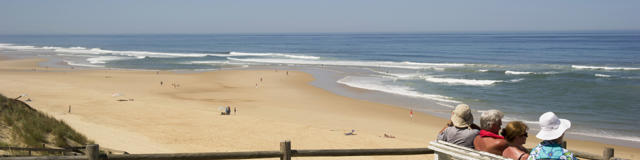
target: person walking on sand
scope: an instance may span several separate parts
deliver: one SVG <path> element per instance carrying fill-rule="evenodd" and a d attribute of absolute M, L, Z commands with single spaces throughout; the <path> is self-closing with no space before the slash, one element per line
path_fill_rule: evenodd
<path fill-rule="evenodd" d="M 237 115 L 237 107 L 234 107 L 234 115 Z"/>
<path fill-rule="evenodd" d="M 562 147 L 563 138 L 566 131 L 568 129 L 571 127 L 571 122 L 566 119 L 560 119 L 552 112 L 546 112 L 539 117 L 539 124 L 541 129 L 535 136 L 543 141 L 531 150 L 528 160 L 536 160 L 540 159 L 551 160 L 577 160 L 573 153 L 566 149 Z"/>
<path fill-rule="evenodd" d="M 410 109 L 410 118 L 412 121 L 413 117 L 413 109 Z"/>
<path fill-rule="evenodd" d="M 464 104 L 459 104 L 453 111 L 449 122 L 446 127 L 441 130 L 437 136 L 437 140 L 440 140 L 470 148 L 474 148 L 473 142 L 475 138 L 479 131 L 476 125 L 473 124 L 473 116 L 470 109 L 468 105 Z"/>
<path fill-rule="evenodd" d="M 480 121 L 481 121 L 481 129 L 475 139 L 473 143 L 476 150 L 483 151 L 491 153 L 498 155 L 502 155 L 503 150 L 507 147 L 507 142 L 503 137 L 498 134 L 501 128 L 502 123 L 502 119 L 504 115 L 501 111 L 497 110 L 489 110 L 482 113 Z"/>

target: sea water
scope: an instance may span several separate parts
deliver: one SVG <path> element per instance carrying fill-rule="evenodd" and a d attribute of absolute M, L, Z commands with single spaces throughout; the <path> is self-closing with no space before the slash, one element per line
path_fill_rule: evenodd
<path fill-rule="evenodd" d="M 456 104 L 465 103 L 470 105 L 478 118 L 480 112 L 490 109 L 498 109 L 504 112 L 506 121 L 521 120 L 535 128 L 538 116 L 547 111 L 554 111 L 558 116 L 572 121 L 571 135 L 579 135 L 620 141 L 635 147 L 640 147 L 640 126 L 636 122 L 640 114 L 640 32 L 590 32 L 576 33 L 551 32 L 547 33 L 424 33 L 390 34 L 219 34 L 195 35 L 0 35 L 0 54 L 19 56 L 31 56 L 48 57 L 76 67 L 198 71 L 259 66 L 270 66 L 330 70 L 341 74 L 330 80 L 332 84 L 359 88 L 410 99 L 422 99 L 431 103 L 408 104 L 404 107 L 432 113 L 448 113 Z M 405 101 L 401 98 L 392 101 Z"/>

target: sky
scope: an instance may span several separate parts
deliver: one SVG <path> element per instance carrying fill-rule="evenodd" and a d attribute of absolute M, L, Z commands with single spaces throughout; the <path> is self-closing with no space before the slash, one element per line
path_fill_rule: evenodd
<path fill-rule="evenodd" d="M 185 0 L 111 0 L 107 1 L 65 0 L 1 0 L 0 5 L 0 34 L 198 34 L 221 33 L 324 33 L 345 32 L 349 33 L 370 32 L 507 32 L 530 31 L 599 31 L 640 30 L 640 1 L 634 0 L 452 0 L 435 1 L 427 0 L 315 0 L 225 0 L 221 1 Z"/>

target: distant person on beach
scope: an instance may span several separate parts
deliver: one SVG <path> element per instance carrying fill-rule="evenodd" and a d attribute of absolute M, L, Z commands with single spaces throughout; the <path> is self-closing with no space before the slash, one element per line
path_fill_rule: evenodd
<path fill-rule="evenodd" d="M 411 109 L 410 112 L 410 118 L 412 121 L 413 117 L 413 109 Z"/>
<path fill-rule="evenodd" d="M 546 160 L 577 160 L 573 153 L 562 147 L 562 145 L 564 134 L 571 126 L 571 121 L 564 119 L 560 119 L 552 112 L 546 112 L 539 117 L 539 124 L 541 128 L 539 132 L 535 136 L 543 141 L 534 148 L 531 151 L 528 159 L 531 160 L 545 159 Z"/>
<path fill-rule="evenodd" d="M 230 115 L 231 110 L 230 107 L 231 106 L 227 106 L 225 111 L 226 115 Z"/>
<path fill-rule="evenodd" d="M 460 104 L 452 111 L 451 120 L 447 125 L 447 127 L 443 128 L 437 136 L 437 140 L 445 141 L 451 143 L 459 145 L 470 148 L 474 148 L 473 142 L 475 138 L 479 131 L 473 123 L 473 116 L 470 109 L 468 105 L 464 104 Z"/>
<path fill-rule="evenodd" d="M 237 107 L 234 107 L 234 115 L 238 114 L 237 113 Z"/>
<path fill-rule="evenodd" d="M 480 121 L 481 121 L 481 129 L 475 139 L 473 143 L 476 150 L 483 151 L 491 153 L 498 155 L 502 155 L 502 153 L 507 146 L 507 142 L 503 137 L 498 134 L 501 128 L 502 123 L 502 119 L 504 115 L 501 111 L 497 110 L 489 110 L 482 113 Z"/>
<path fill-rule="evenodd" d="M 527 131 L 529 126 L 520 121 L 513 121 L 508 123 L 502 131 L 500 135 L 504 136 L 508 143 L 508 147 L 503 151 L 502 156 L 508 158 L 516 160 L 526 160 L 529 156 L 527 149 L 523 146 L 526 142 L 528 135 Z"/>

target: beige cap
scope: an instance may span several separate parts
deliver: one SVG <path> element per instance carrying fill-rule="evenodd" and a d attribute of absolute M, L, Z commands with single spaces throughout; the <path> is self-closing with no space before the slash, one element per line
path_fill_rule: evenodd
<path fill-rule="evenodd" d="M 453 111 L 451 118 L 451 120 L 454 126 L 457 127 L 462 128 L 469 127 L 473 122 L 473 116 L 471 113 L 470 107 L 468 105 L 464 104 L 460 104 L 456 106 L 456 107 Z"/>

